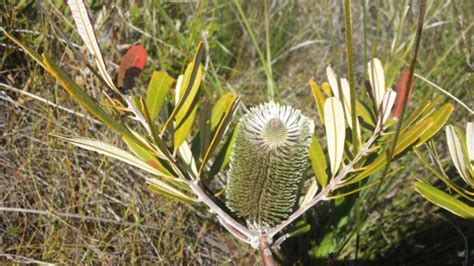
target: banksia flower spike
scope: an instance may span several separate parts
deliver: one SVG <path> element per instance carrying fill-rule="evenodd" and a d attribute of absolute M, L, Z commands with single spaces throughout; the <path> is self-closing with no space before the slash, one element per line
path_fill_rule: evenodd
<path fill-rule="evenodd" d="M 246 220 L 251 229 L 262 232 L 279 223 L 289 215 L 295 203 L 298 186 L 307 164 L 309 148 L 314 125 L 312 120 L 302 115 L 300 111 L 288 106 L 281 105 L 270 102 L 250 109 L 246 115 L 242 117 L 239 123 L 239 129 L 230 162 L 230 172 L 226 191 L 227 201 L 227 206 L 235 213 Z"/>

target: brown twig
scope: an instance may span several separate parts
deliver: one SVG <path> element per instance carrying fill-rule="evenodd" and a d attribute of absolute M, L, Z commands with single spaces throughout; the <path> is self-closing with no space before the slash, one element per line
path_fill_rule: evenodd
<path fill-rule="evenodd" d="M 261 236 L 259 240 L 259 245 L 258 247 L 262 261 L 265 266 L 275 266 L 276 264 L 271 249 L 271 241 L 269 241 L 269 237 L 267 236 Z"/>

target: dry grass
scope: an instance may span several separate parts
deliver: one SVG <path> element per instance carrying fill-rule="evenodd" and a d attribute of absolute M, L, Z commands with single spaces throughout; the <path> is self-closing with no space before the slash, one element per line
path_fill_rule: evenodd
<path fill-rule="evenodd" d="M 62 107 L 84 113 L 83 109 L 71 100 L 57 83 L 0 34 L 1 65 L 0 73 L 0 263 L 39 261 L 72 264 L 92 264 L 100 262 L 107 264 L 151 263 L 168 264 L 255 264 L 257 259 L 252 249 L 241 244 L 226 233 L 205 210 L 192 208 L 153 194 L 145 189 L 142 172 L 116 161 L 68 145 L 49 136 L 53 132 L 77 136 L 89 136 L 121 145 L 118 138 L 92 120 L 60 109 L 18 92 L 26 91 Z M 165 2 L 161 6 L 150 1 L 132 5 L 123 0 L 109 5 L 102 1 L 90 1 L 92 17 L 99 18 L 99 40 L 110 65 L 115 65 L 128 44 L 140 41 L 149 51 L 149 61 L 137 91 L 143 91 L 152 70 L 164 69 L 176 76 L 190 57 L 198 40 L 204 39 L 209 48 L 207 60 L 207 75 L 203 85 L 206 96 L 212 99 L 228 88 L 242 96 L 244 104 L 251 105 L 265 100 L 267 79 L 252 43 L 232 2 L 215 1 L 199 9 L 192 3 Z M 341 74 L 346 72 L 342 3 L 329 1 L 319 3 L 278 1 L 271 4 L 270 14 L 271 20 L 270 28 L 273 75 L 281 98 L 311 114 L 316 114 L 306 82 L 313 78 L 320 82 L 325 81 L 324 68 L 331 63 Z M 472 56 L 469 52 L 473 26 L 470 1 L 432 1 L 429 8 L 417 72 L 449 91 L 473 107 Z M 0 9 L 1 25 L 37 50 L 50 52 L 92 95 L 100 95 L 93 78 L 82 61 L 79 37 L 74 31 L 69 11 L 64 3 L 51 1 L 41 3 L 37 1 L 13 3 L 3 0 Z M 357 77 L 361 86 L 366 63 L 373 53 L 388 66 L 389 82 L 394 83 L 400 67 L 406 67 L 414 34 L 415 9 L 409 9 L 405 15 L 403 1 L 370 3 L 366 14 L 357 1 L 353 8 L 353 29 Z M 418 198 L 412 194 L 411 182 L 413 175 L 426 173 L 409 156 L 404 165 L 413 171 L 403 171 L 397 182 L 389 182 L 383 189 L 404 206 L 408 201 L 418 207 L 408 211 L 398 208 L 396 215 L 382 197 L 376 205 L 361 203 L 365 207 L 377 208 L 376 213 L 395 215 L 395 220 L 402 222 L 405 214 L 424 224 L 434 218 L 427 218 Z M 246 2 L 241 4 L 263 50 L 265 41 L 265 29 L 262 17 L 263 4 L 258 1 Z M 395 228 L 388 232 L 373 230 L 367 241 L 385 243 L 388 237 L 392 246 L 419 230 L 418 224 L 400 236 Z M 425 83 L 418 82 L 411 106 L 441 94 Z M 465 123 L 467 112 L 457 105 L 452 123 Z M 373 223 L 381 216 L 371 215 L 364 228 L 379 228 Z M 382 251 L 368 248 L 367 259 Z M 346 253 L 353 256 L 353 242 Z M 359 88 L 360 96 L 365 98 L 365 91 Z"/>

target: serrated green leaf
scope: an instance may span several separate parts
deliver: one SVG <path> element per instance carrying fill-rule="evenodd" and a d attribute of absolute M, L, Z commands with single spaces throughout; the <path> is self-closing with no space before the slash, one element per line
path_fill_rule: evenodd
<path fill-rule="evenodd" d="M 171 87 L 175 80 L 171 77 L 164 71 L 154 71 L 147 90 L 147 96 L 146 101 L 149 109 L 151 121 L 155 122 L 158 117 L 161 110 L 164 104 L 169 91 Z"/>
<path fill-rule="evenodd" d="M 417 145 L 417 147 L 418 147 L 427 141 L 439 131 L 445 124 L 449 118 L 454 109 L 453 105 L 449 103 L 447 103 L 440 108 L 431 115 L 433 119 L 433 123 L 420 137 L 420 139 Z"/>
<path fill-rule="evenodd" d="M 470 219 L 474 219 L 474 208 L 469 206 L 463 202 L 431 185 L 430 185 L 420 181 L 415 184 L 415 190 L 428 200 L 433 203 L 440 207 L 445 209 L 463 218 Z"/>
<path fill-rule="evenodd" d="M 310 86 L 316 105 L 320 119 L 321 123 L 324 124 L 324 103 L 326 99 L 318 84 L 313 80 L 310 81 Z"/>
<path fill-rule="evenodd" d="M 327 165 L 326 157 L 323 150 L 321 145 L 318 139 L 315 135 L 313 135 L 309 153 L 311 163 L 313 171 L 317 180 L 319 183 L 323 188 L 327 186 L 328 180 L 328 176 L 326 171 Z"/>

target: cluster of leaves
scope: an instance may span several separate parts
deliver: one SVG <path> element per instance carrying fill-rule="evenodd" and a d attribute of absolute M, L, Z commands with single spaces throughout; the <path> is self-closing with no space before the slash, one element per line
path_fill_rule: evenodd
<path fill-rule="evenodd" d="M 219 146 L 223 137 L 229 126 L 238 105 L 239 99 L 229 93 L 223 94 L 213 107 L 207 118 L 209 122 L 203 124 L 197 132 L 192 130 L 200 102 L 199 97 L 200 84 L 203 76 L 201 61 L 203 50 L 202 45 L 198 46 L 193 60 L 176 80 L 163 71 L 154 71 L 145 96 L 130 96 L 125 93 L 133 86 L 133 80 L 144 66 L 146 61 L 146 53 L 141 46 L 132 46 L 122 60 L 118 75 L 117 87 L 109 74 L 89 19 L 86 7 L 82 1 L 68 1 L 70 6 L 79 32 L 88 50 L 93 56 L 97 70 L 90 68 L 104 84 L 108 91 L 104 93 L 108 101 L 99 101 L 88 94 L 49 57 L 38 54 L 13 36 L 4 31 L 6 35 L 17 44 L 40 65 L 59 81 L 70 95 L 107 126 L 119 134 L 130 150 L 124 150 L 103 141 L 80 137 L 55 136 L 65 140 L 79 147 L 100 153 L 122 161 L 141 169 L 154 176 L 146 180 L 150 189 L 163 195 L 188 203 L 195 203 L 200 201 L 191 191 L 187 183 L 198 179 L 202 176 L 211 176 L 217 174 L 228 162 L 230 145 L 227 143 L 212 164 L 208 164 L 211 156 Z M 191 150 L 191 145 L 200 145 L 200 152 L 195 156 Z M 175 85 L 175 94 L 173 98 L 170 92 L 173 85 Z M 192 143 L 188 142 L 188 137 L 195 133 Z M 135 119 L 141 127 L 134 129 Z M 129 122 L 124 121 L 123 117 L 128 117 Z"/>
<path fill-rule="evenodd" d="M 315 177 L 314 181 L 324 188 L 331 180 L 330 175 L 335 176 L 339 169 L 342 161 L 350 162 L 358 155 L 353 152 L 361 149 L 365 152 L 364 157 L 355 167 L 355 171 L 339 182 L 337 188 L 348 188 L 344 193 L 332 196 L 337 198 L 357 192 L 364 188 L 372 186 L 380 181 L 374 174 L 384 168 L 390 160 L 399 158 L 413 147 L 418 147 L 427 141 L 439 131 L 447 121 L 454 108 L 451 104 L 447 103 L 439 107 L 442 97 L 432 101 L 427 100 L 420 106 L 405 120 L 392 155 L 388 152 L 392 143 L 395 132 L 394 124 L 398 121 L 399 111 L 404 103 L 400 99 L 404 90 L 408 89 L 406 75 L 401 75 L 400 82 L 397 86 L 396 92 L 391 89 L 387 89 L 385 85 L 383 67 L 378 59 L 373 59 L 368 65 L 370 86 L 368 86 L 368 93 L 372 101 L 362 102 L 356 99 L 356 114 L 357 120 L 355 124 L 359 139 L 355 141 L 349 138 L 345 138 L 346 130 L 352 130 L 351 109 L 348 81 L 343 78 L 339 80 L 330 66 L 327 70 L 329 83 L 325 82 L 320 86 L 315 81 L 311 81 L 311 89 L 315 100 L 321 123 L 326 127 L 328 157 L 322 148 L 318 136 L 314 135 L 310 152 L 310 157 Z M 362 147 L 372 137 L 382 132 L 381 136 L 372 147 Z M 327 156 L 330 162 L 330 172 L 327 163 Z"/>
<path fill-rule="evenodd" d="M 446 127 L 446 137 L 449 153 L 453 164 L 462 180 L 465 185 L 459 184 L 461 182 L 456 182 L 458 178 L 450 177 L 444 170 L 440 158 L 433 144 L 427 145 L 428 154 L 435 167 L 431 166 L 428 162 L 427 157 L 417 150 L 416 151 L 417 156 L 433 174 L 445 183 L 449 189 L 454 195 L 451 195 L 443 191 L 427 182 L 421 180 L 417 182 L 416 189 L 420 194 L 431 202 L 463 218 L 470 219 L 474 219 L 474 209 L 463 201 L 474 202 L 474 169 L 473 165 L 474 159 L 474 127 L 473 123 L 467 123 L 465 134 L 460 128 L 450 125 Z"/>

